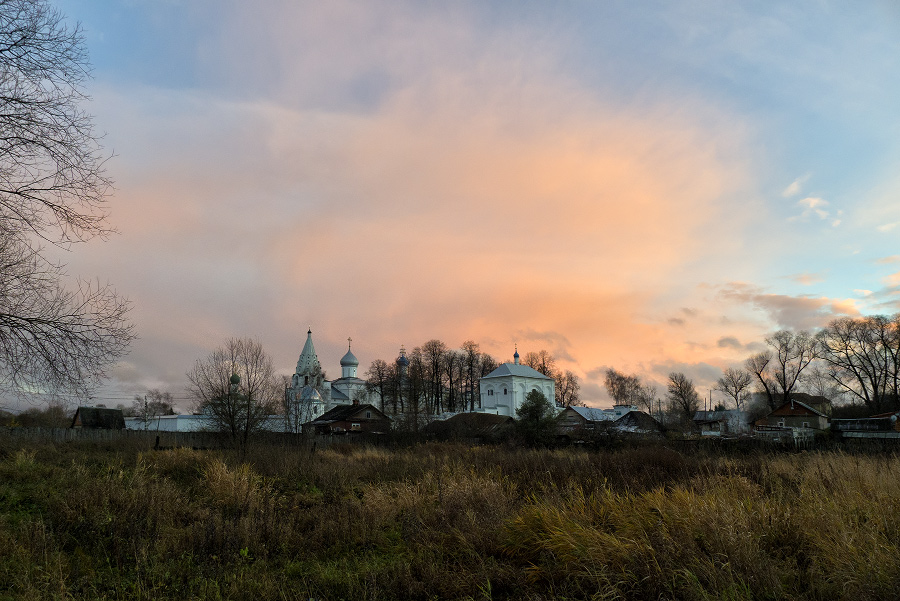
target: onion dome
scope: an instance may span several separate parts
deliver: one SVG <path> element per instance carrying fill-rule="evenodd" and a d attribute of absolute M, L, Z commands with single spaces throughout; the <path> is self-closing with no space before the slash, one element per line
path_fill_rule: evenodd
<path fill-rule="evenodd" d="M 401 347 L 400 355 L 395 362 L 399 365 L 405 367 L 409 366 L 409 361 L 406 355 L 405 347 Z"/>
<path fill-rule="evenodd" d="M 359 361 L 351 351 L 348 344 L 348 350 L 346 354 L 341 358 L 340 363 L 341 367 L 356 367 L 359 365 Z"/>

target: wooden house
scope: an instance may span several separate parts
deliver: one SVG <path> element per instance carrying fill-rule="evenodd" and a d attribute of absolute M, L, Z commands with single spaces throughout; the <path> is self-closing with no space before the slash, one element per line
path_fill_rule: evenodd
<path fill-rule="evenodd" d="M 304 433 L 310 432 L 319 435 L 365 433 L 385 433 L 391 430 L 391 420 L 381 411 L 373 405 L 355 402 L 351 404 L 337 405 L 314 420 L 303 425 Z"/>
<path fill-rule="evenodd" d="M 692 420 L 698 428 L 702 436 L 732 436 L 750 434 L 750 429 L 748 417 L 746 413 L 738 410 L 721 410 L 719 411 L 696 411 Z"/>
<path fill-rule="evenodd" d="M 610 427 L 614 421 L 609 413 L 601 409 L 576 406 L 570 406 L 562 410 L 557 417 L 556 428 L 558 436 L 568 438 L 572 440 L 587 440 L 595 437 Z"/>
<path fill-rule="evenodd" d="M 664 429 L 660 423 L 650 415 L 641 411 L 633 411 L 627 413 L 615 421 L 613 425 L 613 429 L 617 434 L 628 435 L 653 436 L 661 435 Z"/>
<path fill-rule="evenodd" d="M 122 409 L 113 409 L 101 407 L 79 407 L 76 411 L 70 428 L 103 429 L 125 429 L 125 421 Z"/>
<path fill-rule="evenodd" d="M 804 428 L 822 431 L 829 429 L 829 418 L 823 413 L 800 401 L 792 400 L 785 403 L 754 423 L 758 427 Z"/>

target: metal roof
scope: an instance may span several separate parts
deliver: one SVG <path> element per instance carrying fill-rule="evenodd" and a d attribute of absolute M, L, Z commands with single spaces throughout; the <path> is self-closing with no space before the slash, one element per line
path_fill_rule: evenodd
<path fill-rule="evenodd" d="M 510 363 L 504 363 L 484 377 L 482 379 L 510 376 L 526 377 L 540 379 L 550 380 L 551 378 L 526 365 Z"/>

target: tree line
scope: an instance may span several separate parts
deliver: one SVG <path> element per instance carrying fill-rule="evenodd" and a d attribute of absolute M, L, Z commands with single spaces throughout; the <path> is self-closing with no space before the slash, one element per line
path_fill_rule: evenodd
<path fill-rule="evenodd" d="M 900 409 L 900 312 L 891 316 L 881 315 L 837 318 L 818 331 L 798 330 L 780 330 L 765 338 L 766 349 L 750 355 L 741 366 L 726 368 L 713 389 L 728 397 L 727 404 L 737 410 L 764 413 L 790 401 L 792 394 L 801 392 L 835 401 L 844 401 L 863 406 L 871 415 Z M 611 368 L 606 370 L 604 384 L 615 404 L 634 405 L 651 413 L 663 413 L 670 421 L 690 420 L 701 407 L 700 397 L 691 379 L 681 372 L 671 372 L 667 378 L 665 398 L 659 398 L 655 385 L 644 381 L 637 375 L 627 374 Z M 754 392 L 765 400 L 760 407 L 750 407 L 750 401 Z M 724 409 L 726 404 L 718 404 L 718 408 Z"/>
<path fill-rule="evenodd" d="M 480 379 L 495 370 L 500 365 L 492 356 L 480 350 L 480 346 L 472 340 L 465 341 L 459 349 L 452 349 L 440 340 L 432 339 L 406 353 L 401 350 L 401 356 L 391 363 L 377 358 L 365 374 L 370 400 L 388 413 L 409 415 L 414 417 L 452 412 L 474 411 L 480 407 Z M 557 369 L 555 358 L 546 350 L 525 354 L 522 363 L 553 379 L 556 387 L 556 405 L 567 406 L 579 403 L 580 382 L 574 372 Z"/>

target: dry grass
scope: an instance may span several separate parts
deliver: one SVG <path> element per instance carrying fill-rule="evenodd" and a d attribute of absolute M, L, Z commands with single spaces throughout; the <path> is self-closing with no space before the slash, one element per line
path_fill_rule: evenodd
<path fill-rule="evenodd" d="M 85 445 L 4 447 L 0 438 L 0 599 L 581 599 L 634 598 L 685 599 L 874 599 L 893 597 L 900 588 L 900 550 L 896 541 L 900 522 L 900 460 L 895 456 L 857 456 L 835 453 L 727 457 L 652 447 L 599 453 L 572 450 L 547 451 L 440 444 L 397 450 L 345 447 L 317 451 L 262 446 L 244 455 L 181 449 L 153 452 Z"/>

